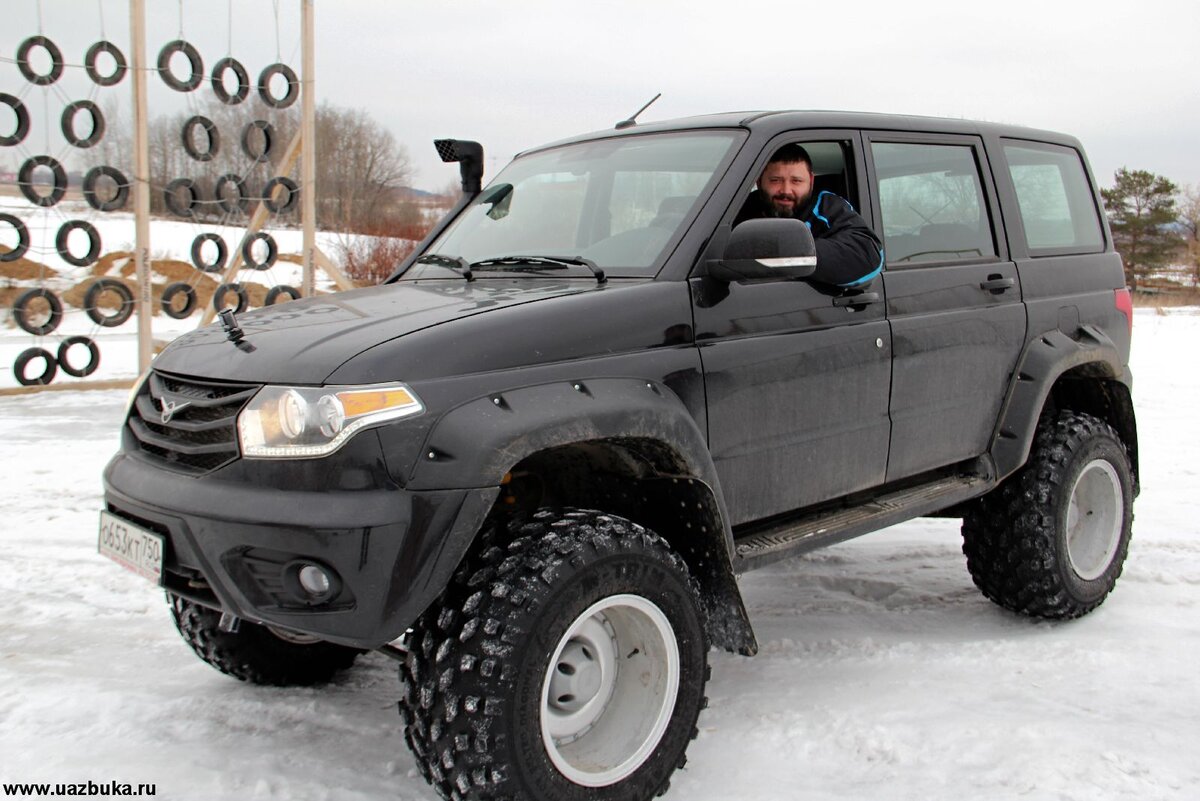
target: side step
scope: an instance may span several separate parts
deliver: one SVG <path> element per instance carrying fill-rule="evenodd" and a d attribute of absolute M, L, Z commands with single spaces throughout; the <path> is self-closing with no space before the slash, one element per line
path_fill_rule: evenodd
<path fill-rule="evenodd" d="M 734 570 L 739 574 L 805 552 L 846 540 L 948 507 L 983 493 L 992 482 L 982 476 L 950 476 L 925 484 L 889 493 L 858 506 L 828 510 L 804 517 L 779 522 L 735 540 Z"/>

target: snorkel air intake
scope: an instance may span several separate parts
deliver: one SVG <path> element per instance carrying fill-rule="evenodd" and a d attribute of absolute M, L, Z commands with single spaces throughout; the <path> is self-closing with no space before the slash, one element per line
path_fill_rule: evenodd
<path fill-rule="evenodd" d="M 433 140 L 439 156 L 443 162 L 459 162 L 463 193 L 471 198 L 481 191 L 483 172 L 483 149 L 481 144 L 473 141 L 449 139 Z"/>

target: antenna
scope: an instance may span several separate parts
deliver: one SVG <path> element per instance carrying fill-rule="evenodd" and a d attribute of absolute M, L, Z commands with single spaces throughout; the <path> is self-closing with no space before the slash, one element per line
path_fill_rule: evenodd
<path fill-rule="evenodd" d="M 628 118 L 621 121 L 615 125 L 615 129 L 619 130 L 634 126 L 636 123 L 636 118 L 659 98 L 662 96 L 660 92 Z"/>

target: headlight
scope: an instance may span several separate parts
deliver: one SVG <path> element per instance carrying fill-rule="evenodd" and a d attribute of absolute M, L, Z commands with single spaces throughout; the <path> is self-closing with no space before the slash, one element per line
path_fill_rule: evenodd
<path fill-rule="evenodd" d="M 293 387 L 267 386 L 260 390 L 238 416 L 238 433 L 243 456 L 265 458 L 307 458 L 324 456 L 335 451 L 360 429 L 377 423 L 423 413 L 424 407 L 413 391 L 401 383 L 365 386 Z"/>

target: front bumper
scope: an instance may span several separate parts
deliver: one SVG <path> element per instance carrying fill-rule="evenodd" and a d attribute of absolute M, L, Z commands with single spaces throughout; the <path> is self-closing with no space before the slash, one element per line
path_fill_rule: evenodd
<path fill-rule="evenodd" d="M 499 488 L 411 491 L 398 488 L 350 490 L 281 489 L 186 475 L 167 470 L 140 456 L 123 450 L 112 459 L 104 471 L 105 504 L 110 512 L 166 537 L 163 583 L 167 591 L 256 623 L 273 625 L 353 647 L 376 648 L 399 637 L 445 586 L 494 502 Z M 294 593 L 285 577 L 286 567 L 298 560 L 315 562 L 334 570 L 341 582 L 339 593 L 317 605 Z"/>

